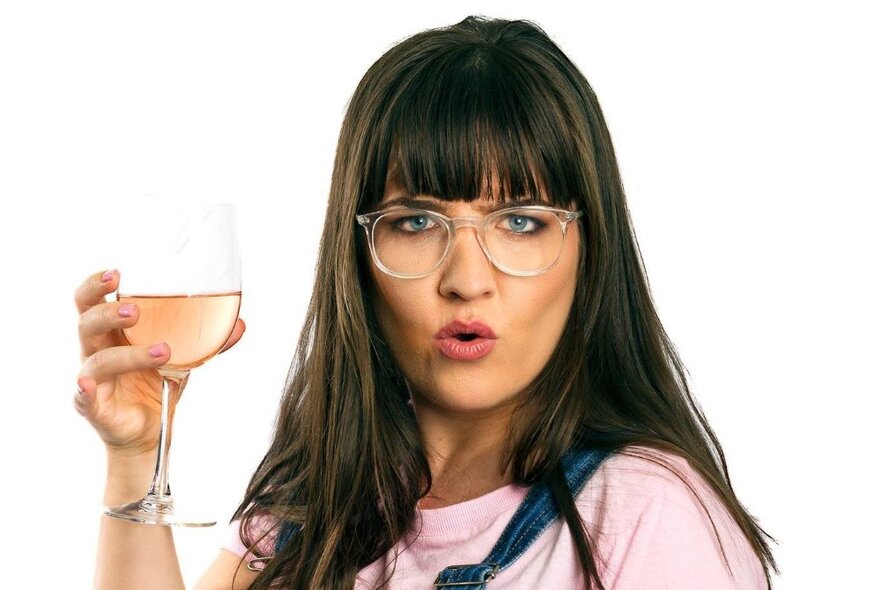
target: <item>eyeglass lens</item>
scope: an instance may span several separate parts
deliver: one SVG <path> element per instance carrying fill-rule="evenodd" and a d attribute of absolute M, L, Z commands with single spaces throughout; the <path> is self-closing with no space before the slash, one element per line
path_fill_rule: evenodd
<path fill-rule="evenodd" d="M 540 272 L 552 266 L 560 255 L 564 236 L 562 224 L 556 214 L 550 211 L 509 209 L 487 217 L 483 235 L 485 246 L 490 256 L 500 268 L 516 272 Z M 417 274 L 429 272 L 440 263 L 446 251 L 451 236 L 444 220 L 427 211 L 402 210 L 390 212 L 380 218 L 372 229 L 375 252 L 380 262 L 392 272 L 403 274 Z"/>

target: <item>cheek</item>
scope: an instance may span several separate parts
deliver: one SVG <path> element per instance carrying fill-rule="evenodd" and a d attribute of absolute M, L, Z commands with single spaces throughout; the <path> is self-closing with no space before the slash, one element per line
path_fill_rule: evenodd
<path fill-rule="evenodd" d="M 512 297 L 509 308 L 511 327 L 515 327 L 513 335 L 517 342 L 515 357 L 521 362 L 526 361 L 530 366 L 530 370 L 539 369 L 548 361 L 564 330 L 574 297 L 575 280 L 560 274 L 547 280 L 539 285 L 519 293 L 516 297 Z"/>
<path fill-rule="evenodd" d="M 385 279 L 385 275 L 377 276 L 373 275 L 373 290 L 371 295 L 378 323 L 383 335 L 396 356 L 400 358 L 399 352 L 406 340 L 413 337 L 418 328 L 420 320 L 424 322 L 427 315 L 425 305 L 427 298 L 415 285 L 400 281 L 390 282 Z"/>
<path fill-rule="evenodd" d="M 518 294 L 516 303 L 510 307 L 520 328 L 519 333 L 525 347 L 531 346 L 536 354 L 535 361 L 543 366 L 548 360 L 562 335 L 574 301 L 577 284 L 580 246 L 578 232 L 571 232 L 566 239 L 566 249 L 558 265 L 539 278 L 533 283 L 522 283 L 523 288 Z"/>

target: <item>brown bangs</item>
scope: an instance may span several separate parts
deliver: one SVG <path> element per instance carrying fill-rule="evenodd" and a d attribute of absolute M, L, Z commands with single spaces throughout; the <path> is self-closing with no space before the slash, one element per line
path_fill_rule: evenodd
<path fill-rule="evenodd" d="M 367 172 L 361 206 L 373 209 L 383 196 L 386 178 L 395 182 L 405 196 L 427 195 L 442 199 L 470 201 L 482 197 L 502 201 L 530 198 L 565 207 L 586 190 L 580 187 L 577 142 L 573 135 L 575 126 L 567 115 L 561 99 L 552 89 L 556 83 L 543 79 L 547 69 L 528 62 L 527 56 L 511 54 L 478 42 L 457 46 L 442 54 L 433 50 L 388 87 L 396 89 L 386 100 L 387 110 L 375 121 L 366 164 Z"/>

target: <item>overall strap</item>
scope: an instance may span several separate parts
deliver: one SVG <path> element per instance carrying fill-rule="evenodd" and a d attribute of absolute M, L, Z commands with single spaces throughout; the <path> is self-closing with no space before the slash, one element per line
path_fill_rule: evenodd
<path fill-rule="evenodd" d="M 299 532 L 300 527 L 289 522 L 284 522 L 281 526 L 275 544 L 275 553 L 278 553 L 281 549 L 293 536 L 297 532 Z"/>
<path fill-rule="evenodd" d="M 549 484 L 541 481 L 530 490 L 487 557 L 480 563 L 448 566 L 440 572 L 434 583 L 434 588 L 450 588 L 454 590 L 485 590 L 487 582 L 495 577 L 497 573 L 506 569 L 530 547 L 540 535 L 559 515 L 559 508 Z M 570 451 L 561 459 L 566 481 L 573 496 L 577 495 L 600 464 L 611 453 L 607 450 L 592 449 Z"/>

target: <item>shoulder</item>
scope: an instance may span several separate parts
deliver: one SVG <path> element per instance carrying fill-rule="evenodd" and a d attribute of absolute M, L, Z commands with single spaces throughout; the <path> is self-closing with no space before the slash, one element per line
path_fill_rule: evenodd
<path fill-rule="evenodd" d="M 766 588 L 766 582 L 760 561 L 724 504 L 697 470 L 683 457 L 648 447 L 629 446 L 604 459 L 575 501 L 607 566 L 605 579 L 616 588 L 674 587 L 679 588 Z"/>
<path fill-rule="evenodd" d="M 590 504 L 595 505 L 598 499 L 614 503 L 614 507 L 655 504 L 662 500 L 666 503 L 673 503 L 685 509 L 697 509 L 700 500 L 705 498 L 710 487 L 684 457 L 664 451 L 644 446 L 627 446 L 608 456 L 599 466 L 581 493 L 579 497 L 591 500 Z M 714 494 L 709 493 L 710 499 L 715 498 Z"/>
<path fill-rule="evenodd" d="M 277 537 L 278 519 L 266 513 L 260 513 L 247 521 L 247 526 L 243 527 L 241 520 L 233 520 L 228 526 L 222 548 L 247 561 L 257 558 L 273 556 L 275 544 Z"/>

